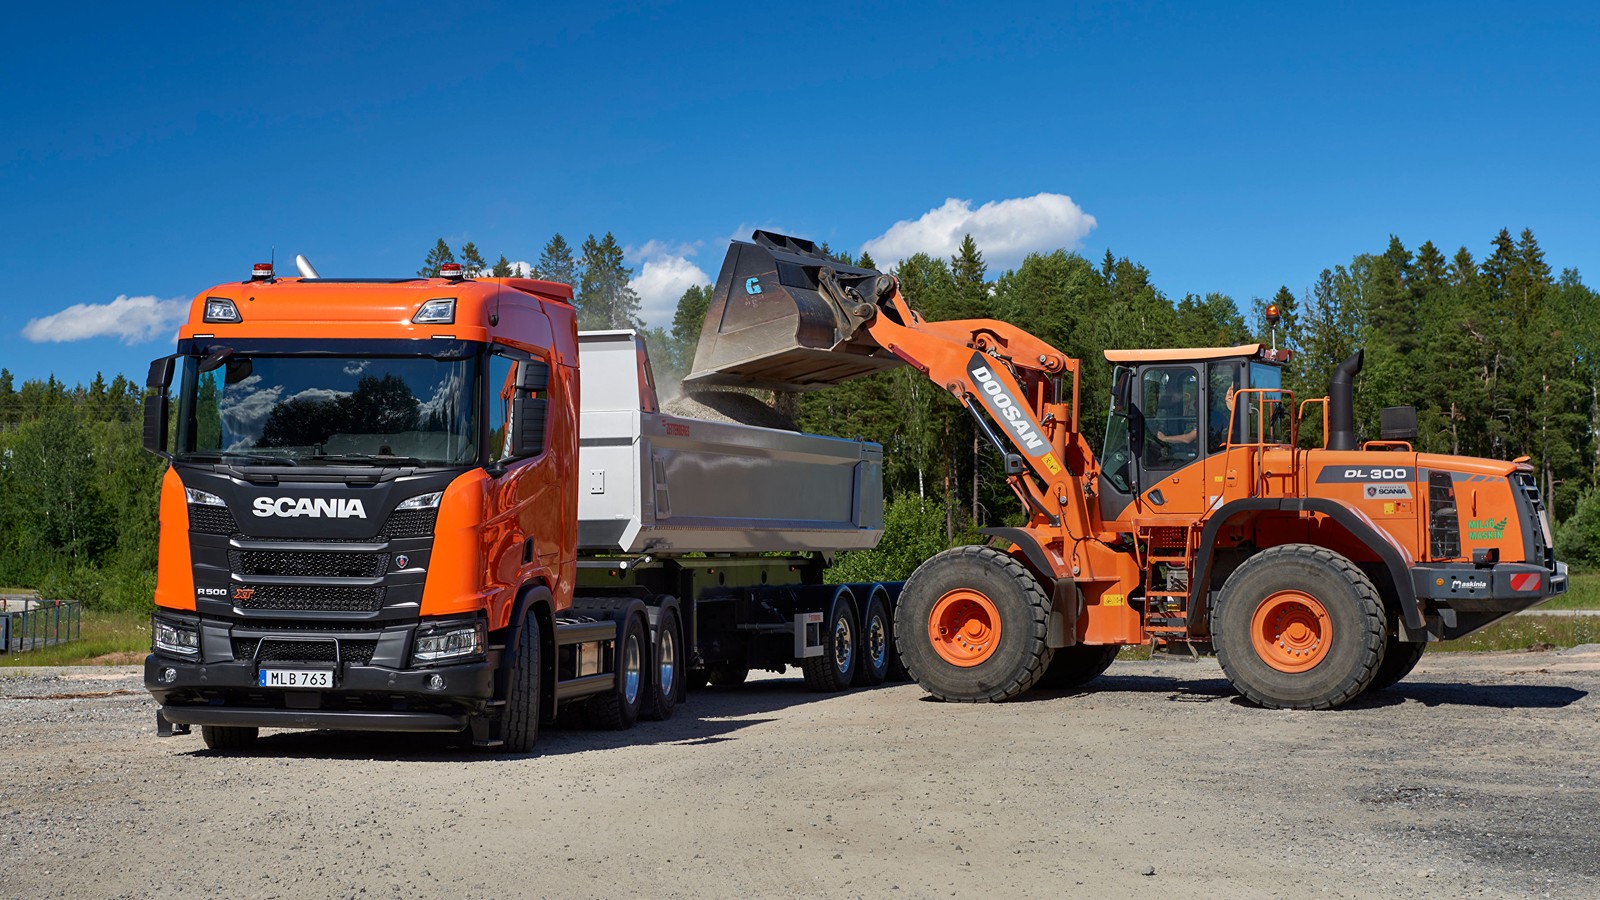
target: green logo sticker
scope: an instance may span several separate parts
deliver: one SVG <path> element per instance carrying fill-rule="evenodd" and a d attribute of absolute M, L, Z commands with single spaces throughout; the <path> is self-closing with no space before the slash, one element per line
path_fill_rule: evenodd
<path fill-rule="evenodd" d="M 1469 521 L 1468 526 L 1469 531 L 1468 536 L 1470 540 L 1478 541 L 1485 540 L 1500 540 L 1504 538 L 1504 530 L 1509 518 L 1503 518 L 1499 520 L 1485 519 L 1480 520 L 1474 519 Z"/>

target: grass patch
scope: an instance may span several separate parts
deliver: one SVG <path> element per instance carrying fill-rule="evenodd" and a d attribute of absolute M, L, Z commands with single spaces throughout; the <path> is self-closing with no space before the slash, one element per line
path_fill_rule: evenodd
<path fill-rule="evenodd" d="M 139 662 L 150 650 L 150 618 L 148 613 L 83 610 L 80 626 L 80 638 L 72 642 L 44 647 L 29 651 L 0 654 L 0 667 L 33 666 L 107 665 L 130 664 L 126 659 L 97 659 L 113 654 L 136 654 Z"/>
<path fill-rule="evenodd" d="M 1593 616 L 1564 617 L 1531 615 L 1511 616 L 1477 633 L 1461 639 L 1430 643 L 1427 652 L 1472 651 L 1541 650 L 1564 648 L 1593 643 L 1600 643 L 1600 614 Z"/>
<path fill-rule="evenodd" d="M 1600 573 L 1569 573 L 1569 591 L 1543 604 L 1539 609 L 1593 609 L 1600 610 Z"/>

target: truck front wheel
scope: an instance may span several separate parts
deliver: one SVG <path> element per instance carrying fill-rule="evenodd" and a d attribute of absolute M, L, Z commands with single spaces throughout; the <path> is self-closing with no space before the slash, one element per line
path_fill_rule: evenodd
<path fill-rule="evenodd" d="M 508 753 L 529 753 L 536 743 L 540 714 L 541 637 L 538 616 L 529 611 L 518 631 L 517 654 L 508 678 L 509 692 L 504 713 L 503 746 Z"/>
<path fill-rule="evenodd" d="M 1273 547 L 1250 558 L 1227 578 L 1211 618 L 1216 654 L 1231 684 L 1250 701 L 1267 708 L 1328 709 L 1353 699 L 1372 682 L 1384 657 L 1386 626 L 1383 604 L 1373 583 L 1348 558 L 1315 545 L 1295 544 Z"/>
<path fill-rule="evenodd" d="M 919 566 L 907 581 L 896 608 L 894 626 L 896 646 L 909 674 L 931 695 L 944 701 L 991 702 L 1012 699 L 1035 685 L 1051 662 L 1052 651 L 1045 642 L 1051 601 L 1035 577 L 1016 560 L 990 547 L 968 546 L 942 551 Z"/>
<path fill-rule="evenodd" d="M 215 751 L 230 751 L 246 749 L 254 745 L 258 738 L 260 730 L 256 727 L 240 726 L 219 726 L 203 725 L 201 729 L 203 740 L 208 749 Z"/>

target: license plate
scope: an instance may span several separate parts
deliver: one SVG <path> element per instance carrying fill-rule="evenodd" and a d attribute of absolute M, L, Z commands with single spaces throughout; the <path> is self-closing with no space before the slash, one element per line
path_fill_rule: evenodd
<path fill-rule="evenodd" d="M 260 669 L 259 674 L 259 686 L 271 688 L 332 688 L 332 671 L 327 669 L 315 670 L 281 669 Z"/>

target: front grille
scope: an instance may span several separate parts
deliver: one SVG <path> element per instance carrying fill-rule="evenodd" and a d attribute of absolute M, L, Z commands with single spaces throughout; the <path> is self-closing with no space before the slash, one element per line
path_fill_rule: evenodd
<path fill-rule="evenodd" d="M 188 509 L 190 530 L 201 533 L 231 535 L 239 529 L 231 512 L 226 507 L 189 504 Z"/>
<path fill-rule="evenodd" d="M 348 663 L 367 664 L 373 658 L 377 640 L 341 640 L 336 644 L 330 640 L 289 640 L 274 638 L 236 638 L 232 640 L 234 659 L 239 660 L 255 660 L 262 662 L 333 663 L 338 659 Z"/>
<path fill-rule="evenodd" d="M 392 540 L 398 538 L 426 537 L 433 534 L 437 515 L 437 509 L 397 511 L 393 513 L 378 535 L 378 540 Z"/>
<path fill-rule="evenodd" d="M 337 577 L 369 578 L 382 576 L 387 570 L 389 553 L 244 550 L 234 550 L 229 553 L 231 571 L 244 576 L 259 575 L 326 578 Z"/>
<path fill-rule="evenodd" d="M 382 608 L 385 592 L 384 587 L 342 587 L 318 585 L 249 585 L 233 589 L 233 604 L 240 609 L 262 610 L 372 612 Z"/>

